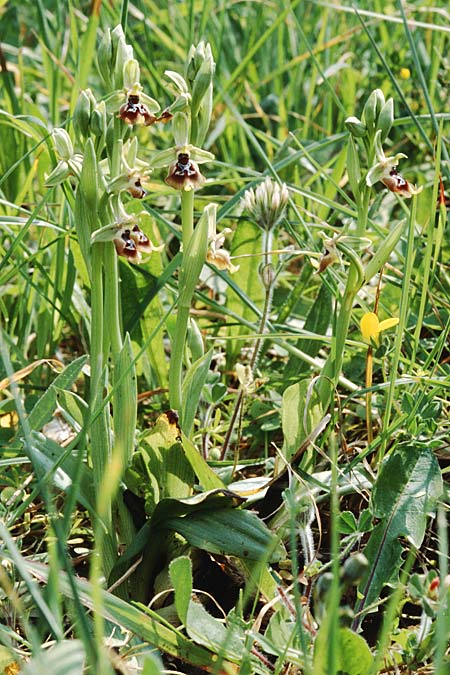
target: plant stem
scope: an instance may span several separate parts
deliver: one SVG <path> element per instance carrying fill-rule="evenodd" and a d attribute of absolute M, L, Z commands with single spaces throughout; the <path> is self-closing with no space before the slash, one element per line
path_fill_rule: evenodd
<path fill-rule="evenodd" d="M 117 256 L 112 242 L 105 243 L 104 256 L 105 284 L 105 329 L 104 334 L 105 358 L 107 358 L 110 346 L 112 351 L 113 363 L 117 360 L 123 345 L 119 307 L 119 288 L 118 265 Z"/>
<path fill-rule="evenodd" d="M 193 216 L 194 210 L 194 190 L 181 190 L 181 211 L 182 233 L 182 238 L 183 250 L 186 250 L 187 245 L 194 232 Z"/>
<path fill-rule="evenodd" d="M 189 315 L 192 297 L 187 298 L 185 293 L 182 293 L 182 289 L 179 289 L 179 294 L 180 300 L 178 306 L 175 333 L 172 347 L 169 374 L 169 399 L 171 408 L 177 411 L 181 421 L 182 407 L 182 376 L 184 349 L 185 345 L 188 325 Z M 183 252 L 185 253 L 189 242 L 194 232 L 193 216 L 194 208 L 194 190 L 181 190 L 181 208 L 182 238 Z M 180 273 L 181 281 L 185 276 L 185 260 L 183 255 L 183 258 Z"/>
<path fill-rule="evenodd" d="M 97 410 L 102 407 L 103 391 L 106 384 L 104 380 L 104 357 L 103 352 L 104 324 L 103 301 L 103 243 L 93 244 L 92 251 L 91 305 L 92 311 L 91 340 L 90 350 L 91 360 L 90 404 L 91 417 Z M 111 452 L 108 414 L 108 410 L 105 406 L 100 414 L 95 418 L 91 426 L 91 438 L 92 446 L 91 453 L 95 493 L 99 494 L 104 476 L 109 464 Z M 100 516 L 103 522 L 98 529 L 106 528 L 106 535 L 101 537 L 101 545 L 99 551 L 103 560 L 103 567 L 106 575 L 112 569 L 116 556 L 116 550 L 114 530 L 112 524 L 112 514 L 110 506 Z"/>

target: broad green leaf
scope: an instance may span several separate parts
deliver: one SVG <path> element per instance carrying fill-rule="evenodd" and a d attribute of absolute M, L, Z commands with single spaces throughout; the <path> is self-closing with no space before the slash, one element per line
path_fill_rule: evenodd
<path fill-rule="evenodd" d="M 136 431 L 137 393 L 136 375 L 134 363 L 134 357 L 130 337 L 127 333 L 121 350 L 115 365 L 114 378 L 114 417 L 115 439 L 115 451 L 119 450 L 124 467 L 128 466 L 134 450 L 134 439 Z"/>
<path fill-rule="evenodd" d="M 350 511 L 344 511 L 339 514 L 338 527 L 338 531 L 342 534 L 349 534 L 354 533 L 358 531 L 358 525 L 356 521 L 355 515 Z"/>
<path fill-rule="evenodd" d="M 367 643 L 362 636 L 357 634 L 348 628 L 342 628 L 339 632 L 339 643 L 340 647 L 338 661 L 338 669 L 350 675 L 367 675 L 373 662 L 373 656 Z"/>
<path fill-rule="evenodd" d="M 204 459 L 192 442 L 188 439 L 186 435 L 182 433 L 182 442 L 185 454 L 202 487 L 208 491 L 216 489 L 224 489 L 225 485 L 220 478 Z"/>
<path fill-rule="evenodd" d="M 181 556 L 171 561 L 169 568 L 169 573 L 175 594 L 175 605 L 179 619 L 186 627 L 187 623 L 188 611 L 192 593 L 192 564 L 189 556 Z"/>
<path fill-rule="evenodd" d="M 357 634 L 348 628 L 341 628 L 337 636 L 330 636 L 328 622 L 323 622 L 316 639 L 314 651 L 314 675 L 326 675 L 330 672 L 328 663 L 329 655 L 328 648 L 329 640 L 334 639 L 336 642 L 337 653 L 336 654 L 336 663 L 333 664 L 333 672 L 340 672 L 346 675 L 367 675 L 373 662 L 373 656 L 367 643 L 362 636 Z"/>
<path fill-rule="evenodd" d="M 211 512 L 224 507 L 230 508 L 239 504 L 243 501 L 232 493 L 224 489 L 218 489 L 181 499 L 168 498 L 159 500 L 150 519 L 144 524 L 136 535 L 132 543 L 118 560 L 111 575 L 110 583 L 124 574 L 131 564 L 143 550 L 151 548 L 150 555 L 146 557 L 145 562 L 149 562 L 149 557 L 158 555 L 157 547 L 163 548 L 167 538 L 167 523 L 170 518 L 178 518 L 202 509 L 207 509 Z"/>
<path fill-rule="evenodd" d="M 73 385 L 87 361 L 88 356 L 82 356 L 71 363 L 56 377 L 51 386 L 41 397 L 34 406 L 30 413 L 28 420 L 30 427 L 35 430 L 41 429 L 46 423 L 50 421 L 56 408 L 56 388 L 67 390 Z"/>
<path fill-rule="evenodd" d="M 400 239 L 404 229 L 405 221 L 403 220 L 390 230 L 382 240 L 374 255 L 366 267 L 364 273 L 365 282 L 368 283 L 380 270 L 387 261 Z"/>
<path fill-rule="evenodd" d="M 396 449 L 386 460 L 374 485 L 370 505 L 373 516 L 381 521 L 374 529 L 364 552 L 369 562 L 368 571 L 361 583 L 359 589 L 364 598 L 358 610 L 377 599 L 384 585 L 390 582 L 401 563 L 402 546 L 399 541 L 399 537 L 406 537 L 416 548 L 420 547 L 426 531 L 427 515 L 433 513 L 436 503 L 443 490 L 442 478 L 437 460 L 431 451 L 425 447 L 405 446 Z"/>
<path fill-rule="evenodd" d="M 213 511 L 211 509 L 195 511 L 181 518 L 171 518 L 165 522 L 165 527 L 172 529 L 184 536 L 190 544 L 197 547 L 210 552 L 225 555 L 233 555 L 248 560 L 265 560 L 272 561 L 280 559 L 280 553 L 277 549 L 277 539 L 256 515 L 245 510 L 225 508 Z"/>
<path fill-rule="evenodd" d="M 282 424 L 284 439 L 283 450 L 283 454 L 288 463 L 300 447 L 302 443 L 320 422 L 323 417 L 319 404 L 314 404 L 309 392 L 310 380 L 302 380 L 287 388 L 283 394 L 282 409 Z"/>
<path fill-rule="evenodd" d="M 285 607 L 281 605 L 271 617 L 264 633 L 266 640 L 271 643 L 271 647 L 269 653 L 278 656 L 283 653 L 287 645 L 291 645 L 295 635 L 296 625 L 295 619 L 289 613 Z"/>
<path fill-rule="evenodd" d="M 170 411 L 160 416 L 152 430 L 145 438 L 142 448 L 147 452 L 149 459 L 148 463 L 150 470 L 157 479 L 160 489 L 160 499 L 169 498 L 185 498 L 191 494 L 194 481 L 194 474 L 190 463 L 186 458 L 181 439 L 181 432 L 176 414 Z"/>
<path fill-rule="evenodd" d="M 184 378 L 182 389 L 183 411 L 182 417 L 183 423 L 183 429 L 187 436 L 190 435 L 202 390 L 207 378 L 213 352 L 213 348 L 192 364 Z"/>
<path fill-rule="evenodd" d="M 62 389 L 52 384 L 51 387 L 54 387 L 56 391 L 56 399 L 60 407 L 65 414 L 67 421 L 69 421 L 74 428 L 81 428 L 86 420 L 88 412 L 88 406 L 82 398 L 73 392 Z"/>
<path fill-rule="evenodd" d="M 43 673 L 48 673 L 52 675 L 80 675 L 84 672 L 85 654 L 82 642 L 79 640 L 65 640 L 46 650 L 43 650 L 33 657 L 21 671 L 22 675 L 43 675 Z"/>
<path fill-rule="evenodd" d="M 226 509 L 230 510 L 235 507 L 241 504 L 244 500 L 237 495 L 225 489 L 220 488 L 194 495 L 190 497 L 177 499 L 169 498 L 164 499 L 159 502 L 152 517 L 152 523 L 153 527 L 166 527 L 168 519 L 187 516 L 201 510 L 211 512 Z"/>
<path fill-rule="evenodd" d="M 163 669 L 164 667 L 161 661 L 157 661 L 155 656 L 152 654 L 151 656 L 146 658 L 143 666 L 142 675 L 162 675 Z"/>
<path fill-rule="evenodd" d="M 241 657 L 244 645 L 245 636 L 236 634 L 236 626 L 225 627 L 222 622 L 210 615 L 201 603 L 190 601 L 186 626 L 187 633 L 192 640 L 196 643 L 206 647 L 217 653 L 222 653 L 237 660 Z"/>

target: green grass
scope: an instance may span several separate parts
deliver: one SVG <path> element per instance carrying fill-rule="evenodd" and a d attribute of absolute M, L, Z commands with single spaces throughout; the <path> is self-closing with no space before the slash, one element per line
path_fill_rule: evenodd
<path fill-rule="evenodd" d="M 448 220 L 449 169 L 448 18 L 443 3 L 357 3 L 357 8 L 324 2 L 212 2 L 64 3 L 0 2 L 0 549 L 0 675 L 51 673 L 55 675 L 177 672 L 375 675 L 382 672 L 446 674 L 450 666 L 448 554 L 450 371 L 449 367 L 450 295 Z M 98 104 L 115 88 L 98 74 L 102 37 L 120 23 L 140 65 L 142 89 L 165 109 L 175 100 L 166 69 L 190 78 L 185 64 L 191 44 L 210 43 L 215 64 L 210 125 L 202 146 L 216 158 L 199 166 L 208 181 L 191 202 L 164 183 L 167 169 L 155 168 L 146 181 L 147 196 L 141 202 L 122 193 L 123 204 L 155 245 L 162 244 L 138 266 L 116 256 L 111 243 L 90 242 L 90 233 L 113 222 L 113 202 L 103 184 L 120 173 L 120 139 L 138 138 L 138 157 L 150 167 L 155 156 L 173 146 L 172 124 L 128 127 L 108 112 L 109 133 L 100 133 L 102 103 L 82 135 L 73 117 L 80 90 L 89 87 Z M 382 146 L 387 157 L 404 153 L 397 170 L 422 192 L 410 200 L 389 192 L 380 181 L 370 188 L 364 178 L 376 159 L 367 100 L 375 88 L 394 101 L 395 121 Z M 242 196 L 268 176 L 289 188 L 289 205 L 269 238 L 241 203 Z M 197 279 L 206 217 L 214 218 L 215 202 L 217 231 L 230 227 L 224 246 L 240 269 L 233 274 L 207 265 Z M 51 134 L 57 126 L 66 129 L 83 163 L 82 176 L 48 188 L 45 181 L 60 159 Z M 400 318 L 369 347 L 359 331 L 363 314 Z M 366 121 L 370 133 L 352 144 L 345 121 L 350 115 Z M 318 274 L 318 262 L 335 237 L 338 259 Z M 169 398 L 179 409 L 181 428 L 169 410 Z M 178 317 L 183 312 L 190 315 L 186 336 Z M 189 247 L 191 216 L 196 227 L 196 243 Z M 182 372 L 182 388 L 173 396 L 173 383 Z M 373 376 L 365 378 L 372 357 Z"/>

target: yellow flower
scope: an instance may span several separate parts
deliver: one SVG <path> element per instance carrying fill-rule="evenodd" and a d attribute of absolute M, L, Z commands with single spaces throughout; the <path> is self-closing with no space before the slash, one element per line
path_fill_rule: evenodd
<path fill-rule="evenodd" d="M 374 341 L 378 346 L 379 342 L 379 333 L 398 324 L 400 319 L 392 317 L 380 322 L 377 315 L 372 312 L 366 312 L 363 316 L 360 322 L 360 326 L 361 332 L 365 341 L 370 342 Z"/>
<path fill-rule="evenodd" d="M 404 67 L 400 69 L 400 77 L 405 80 L 409 79 L 411 75 L 410 69 L 406 67 Z"/>

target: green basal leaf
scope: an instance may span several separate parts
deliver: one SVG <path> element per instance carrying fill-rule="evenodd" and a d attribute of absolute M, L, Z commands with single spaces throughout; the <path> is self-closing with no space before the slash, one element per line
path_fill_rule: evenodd
<path fill-rule="evenodd" d="M 171 518 L 165 522 L 165 527 L 172 529 L 184 536 L 190 544 L 197 547 L 210 552 L 225 555 L 234 555 L 245 560 L 263 560 L 272 561 L 279 560 L 281 555 L 277 539 L 256 515 L 244 510 L 224 508 L 215 511 L 205 510 L 196 511 L 182 518 Z"/>
<path fill-rule="evenodd" d="M 175 594 L 175 605 L 179 619 L 186 627 L 188 622 L 188 612 L 191 601 L 192 589 L 193 584 L 192 579 L 192 564 L 190 558 L 186 556 L 181 556 L 171 561 L 169 568 L 169 573 Z"/>
<path fill-rule="evenodd" d="M 398 448 L 386 460 L 374 485 L 370 505 L 373 517 L 381 520 L 372 532 L 364 553 L 369 563 L 369 568 L 360 585 L 359 590 L 363 597 L 358 611 L 378 598 L 383 587 L 394 578 L 401 564 L 402 546 L 398 538 L 404 537 L 419 549 L 425 535 L 427 516 L 434 512 L 436 503 L 442 492 L 443 487 L 442 478 L 437 460 L 432 452 L 423 446 L 403 446 Z"/>
<path fill-rule="evenodd" d="M 282 424 L 284 439 L 283 450 L 283 454 L 288 462 L 294 455 L 311 432 L 320 422 L 323 418 L 320 404 L 314 402 L 314 394 L 309 392 L 310 384 L 309 380 L 304 379 L 292 385 L 286 389 L 283 395 L 282 412 Z"/>
<path fill-rule="evenodd" d="M 210 649 L 216 653 L 226 655 L 230 658 L 239 660 L 243 652 L 245 635 L 242 630 L 240 635 L 237 632 L 237 626 L 225 627 L 222 622 L 210 615 L 207 611 L 200 603 L 191 601 L 189 607 L 187 618 L 186 629 L 189 636 L 194 642 Z"/>
<path fill-rule="evenodd" d="M 194 481 L 194 475 L 190 464 L 186 458 L 181 439 L 181 433 L 175 413 L 170 411 L 159 417 L 154 427 L 145 438 L 140 449 L 147 453 L 148 458 L 147 462 L 149 472 L 155 476 L 159 486 L 160 499 L 171 498 L 184 498 L 191 494 Z"/>
<path fill-rule="evenodd" d="M 340 628 L 338 635 L 329 635 L 329 627 L 326 622 L 322 624 L 316 639 L 314 650 L 314 675 L 326 675 L 330 672 L 329 655 L 329 640 L 335 640 L 336 652 L 336 659 L 333 665 L 334 672 L 340 672 L 346 675 L 368 675 L 371 666 L 373 662 L 373 656 L 367 643 L 362 636 L 357 634 L 348 628 Z"/>
<path fill-rule="evenodd" d="M 87 418 L 88 411 L 88 407 L 85 401 L 79 396 L 73 392 L 67 391 L 52 384 L 51 386 L 55 388 L 56 392 L 56 398 L 59 405 L 62 410 L 65 417 L 74 428 L 81 428 Z"/>

